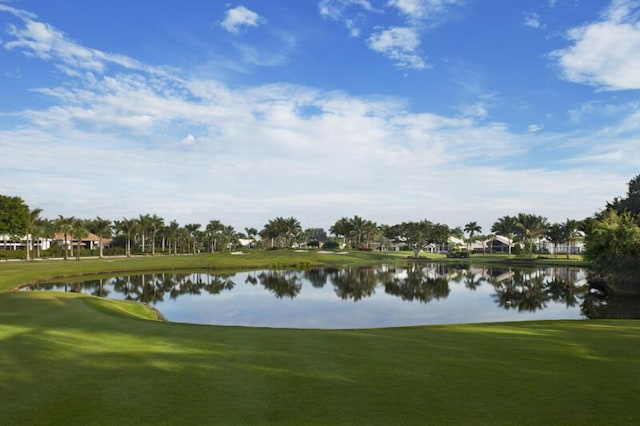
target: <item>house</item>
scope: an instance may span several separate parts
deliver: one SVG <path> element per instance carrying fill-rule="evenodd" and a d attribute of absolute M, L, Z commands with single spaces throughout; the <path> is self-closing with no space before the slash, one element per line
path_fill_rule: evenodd
<path fill-rule="evenodd" d="M 496 235 L 487 241 L 487 247 L 489 253 L 511 253 L 510 247 L 513 248 L 513 240 L 500 235 Z"/>
<path fill-rule="evenodd" d="M 46 238 L 36 238 L 34 242 L 34 240 L 31 233 L 20 238 L 13 237 L 9 235 L 0 235 L 0 250 L 9 250 L 13 251 L 18 250 L 25 250 L 28 244 L 31 250 L 39 246 L 41 250 L 46 250 L 50 248 L 52 239 Z"/>
<path fill-rule="evenodd" d="M 96 234 L 90 233 L 80 240 L 80 244 L 72 235 L 68 234 L 66 243 L 68 248 L 77 247 L 79 244 L 82 249 L 99 249 L 100 239 Z M 64 247 L 65 243 L 65 237 L 63 233 L 56 233 L 53 238 L 52 242 L 59 246 Z M 111 246 L 112 238 L 103 238 L 102 241 L 103 248 L 108 248 Z"/>

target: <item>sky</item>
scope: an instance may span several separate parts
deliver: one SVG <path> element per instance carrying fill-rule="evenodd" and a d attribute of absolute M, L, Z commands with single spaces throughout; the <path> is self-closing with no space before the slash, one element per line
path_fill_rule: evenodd
<path fill-rule="evenodd" d="M 31 208 L 42 208 L 44 217 L 66 216 L 119 219 L 149 213 L 184 224 L 219 220 L 240 230 L 247 227 L 259 228 L 276 216 L 295 216 L 304 227 L 330 227 L 338 218 L 358 215 L 383 225 L 425 219 L 457 227 L 476 220 L 486 233 L 498 218 L 523 212 L 541 215 L 553 222 L 589 217 L 616 196 L 625 196 L 628 181 L 640 172 L 640 0 L 272 0 L 266 1 L 130 0 L 0 0 L 0 194 L 21 196 Z"/>

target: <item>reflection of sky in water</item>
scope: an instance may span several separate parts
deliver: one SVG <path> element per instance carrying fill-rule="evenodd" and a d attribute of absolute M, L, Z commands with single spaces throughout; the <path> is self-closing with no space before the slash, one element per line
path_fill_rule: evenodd
<path fill-rule="evenodd" d="M 495 288 L 484 280 L 475 290 L 467 289 L 463 283 L 449 282 L 450 291 L 447 297 L 432 300 L 427 303 L 416 301 L 404 301 L 398 296 L 385 293 L 385 285 L 377 283 L 373 294 L 356 302 L 351 299 L 343 300 L 336 294 L 336 288 L 329 278 L 323 288 L 315 288 L 300 273 L 299 280 L 303 287 L 294 299 L 277 297 L 260 284 L 244 283 L 248 275 L 256 276 L 256 272 L 240 272 L 229 278 L 236 284 L 231 290 L 223 290 L 218 294 L 212 295 L 203 290 L 200 295 L 183 294 L 172 300 L 168 294 L 154 305 L 169 321 L 208 324 L 298 328 L 311 328 L 334 329 L 401 326 L 435 324 L 537 320 L 552 319 L 582 319 L 579 303 L 569 308 L 563 303 L 547 301 L 545 307 L 534 312 L 520 312 L 516 309 L 505 309 L 499 306 L 495 299 Z M 110 291 L 109 298 L 123 299 L 123 295 L 115 293 L 111 280 L 105 280 L 105 288 Z M 82 290 L 88 293 L 96 290 Z"/>

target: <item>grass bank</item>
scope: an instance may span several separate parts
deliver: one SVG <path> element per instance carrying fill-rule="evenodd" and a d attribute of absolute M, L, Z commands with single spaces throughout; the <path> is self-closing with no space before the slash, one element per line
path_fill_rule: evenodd
<path fill-rule="evenodd" d="M 454 424 L 632 424 L 640 415 L 640 321 L 567 321 L 415 327 L 365 330 L 327 331 L 204 326 L 150 321 L 154 313 L 135 303 L 108 301 L 80 294 L 5 291 L 0 294 L 0 409 L 2 424 Z M 265 252 L 241 256 L 194 256 L 70 261 L 0 263 L 0 288 L 10 290 L 20 283 L 55 275 L 91 274 L 101 271 L 142 270 L 198 267 L 215 269 L 284 265 L 304 254 Z M 381 260 L 370 254 L 308 256 L 304 262 L 355 264 Z"/>

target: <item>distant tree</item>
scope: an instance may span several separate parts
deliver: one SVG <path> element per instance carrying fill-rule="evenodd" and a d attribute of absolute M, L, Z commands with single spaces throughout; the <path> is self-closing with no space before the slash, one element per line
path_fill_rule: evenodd
<path fill-rule="evenodd" d="M 563 225 L 558 223 L 554 223 L 547 228 L 546 235 L 547 239 L 553 244 L 554 250 L 554 257 L 557 257 L 558 245 L 566 241 L 566 234 Z"/>
<path fill-rule="evenodd" d="M 138 225 L 137 229 L 140 233 L 141 239 L 141 249 L 144 254 L 146 251 L 146 243 L 147 237 L 151 232 L 151 228 L 152 220 L 150 214 L 139 215 L 139 217 L 137 220 Z"/>
<path fill-rule="evenodd" d="M 73 228 L 76 221 L 77 220 L 74 216 L 66 217 L 59 215 L 55 222 L 55 229 L 63 235 L 64 251 L 64 260 L 68 260 L 69 252 L 69 247 L 70 243 L 69 240 L 69 236 L 73 235 Z"/>
<path fill-rule="evenodd" d="M 32 243 L 35 249 L 36 241 L 34 234 L 35 229 L 37 223 L 40 218 L 40 215 L 43 209 L 37 208 L 29 211 L 28 225 L 26 247 L 26 261 L 32 260 L 30 258 L 30 251 L 31 245 Z"/>
<path fill-rule="evenodd" d="M 582 225 L 581 222 L 567 218 L 565 222 L 561 224 L 563 231 L 564 240 L 567 244 L 567 252 L 566 254 L 568 260 L 576 242 L 582 239 L 582 235 L 579 230 Z"/>
<path fill-rule="evenodd" d="M 491 231 L 497 234 L 507 238 L 509 240 L 508 251 L 509 255 L 511 255 L 514 238 L 518 230 L 518 221 L 516 217 L 506 215 L 496 221 L 492 226 Z"/>
<path fill-rule="evenodd" d="M 353 225 L 348 217 L 343 217 L 337 221 L 329 228 L 329 232 L 333 235 L 343 238 L 343 244 L 345 248 L 349 246 L 348 238 L 352 234 L 353 230 Z"/>
<path fill-rule="evenodd" d="M 389 227 L 386 234 L 392 241 L 399 243 L 406 244 L 412 248 L 415 258 L 418 258 L 420 252 L 424 250 L 429 244 L 435 243 L 442 244 L 447 241 L 450 232 L 448 226 L 439 224 L 435 224 L 427 220 L 423 220 L 418 222 L 404 222 L 400 224 Z"/>
<path fill-rule="evenodd" d="M 99 237 L 99 258 L 103 259 L 103 239 L 111 236 L 112 226 L 112 221 L 110 220 L 104 219 L 97 215 L 96 219 L 92 220 L 89 225 L 89 230 Z"/>
<path fill-rule="evenodd" d="M 208 240 L 211 253 L 215 252 L 217 249 L 217 243 L 219 238 L 219 234 L 221 233 L 225 226 L 218 220 L 212 220 L 206 225 L 205 232 Z"/>
<path fill-rule="evenodd" d="M 628 212 L 633 216 L 640 215 L 640 174 L 632 178 L 628 183 L 628 189 L 626 197 L 616 197 L 612 202 L 608 203 L 606 210 L 614 209 L 619 213 Z"/>
<path fill-rule="evenodd" d="M 169 254 L 172 252 L 171 248 L 173 247 L 173 254 L 177 254 L 178 237 L 180 226 L 176 220 L 172 220 L 166 228 L 167 238 L 168 238 Z"/>
<path fill-rule="evenodd" d="M 16 197 L 0 195 L 0 233 L 3 237 L 3 249 L 7 250 L 7 238 L 10 236 L 16 236 L 23 237 L 27 232 L 29 228 L 29 218 L 30 212 L 29 208 L 20 197 Z"/>
<path fill-rule="evenodd" d="M 83 239 L 89 234 L 88 225 L 86 221 L 78 219 L 73 222 L 72 229 L 73 235 L 77 242 L 76 259 L 78 262 L 81 257 L 81 251 L 83 247 Z"/>
<path fill-rule="evenodd" d="M 533 245 L 534 241 L 545 234 L 548 225 L 547 218 L 534 214 L 520 213 L 517 215 L 518 225 L 518 230 L 523 240 L 528 246 L 529 253 L 533 253 Z"/>
<path fill-rule="evenodd" d="M 193 224 L 186 224 L 184 227 L 188 234 L 193 249 L 192 254 L 196 254 L 197 250 L 198 230 L 200 229 L 201 225 L 202 224 L 191 223 Z"/>
<path fill-rule="evenodd" d="M 48 219 L 44 218 L 39 218 L 32 227 L 32 234 L 34 239 L 41 242 L 43 240 L 48 238 L 52 239 L 55 234 L 55 226 L 54 222 Z M 37 258 L 41 257 L 41 250 L 42 244 L 36 244 L 36 250 L 35 257 Z"/>
<path fill-rule="evenodd" d="M 123 217 L 122 221 L 118 222 L 121 227 L 122 231 L 126 237 L 126 247 L 125 252 L 127 257 L 131 257 L 131 239 L 136 230 L 138 226 L 138 222 L 136 218 L 132 218 L 126 219 L 128 218 Z"/>
<path fill-rule="evenodd" d="M 160 217 L 153 213 L 149 220 L 149 228 L 151 232 L 152 256 L 155 256 L 156 242 L 156 238 L 159 231 L 163 229 L 164 225 L 164 219 Z"/>
<path fill-rule="evenodd" d="M 464 228 L 464 232 L 468 234 L 468 249 L 470 249 L 470 245 L 473 241 L 473 239 L 474 235 L 481 232 L 482 228 L 477 222 L 473 221 L 468 223 L 467 223 Z"/>

